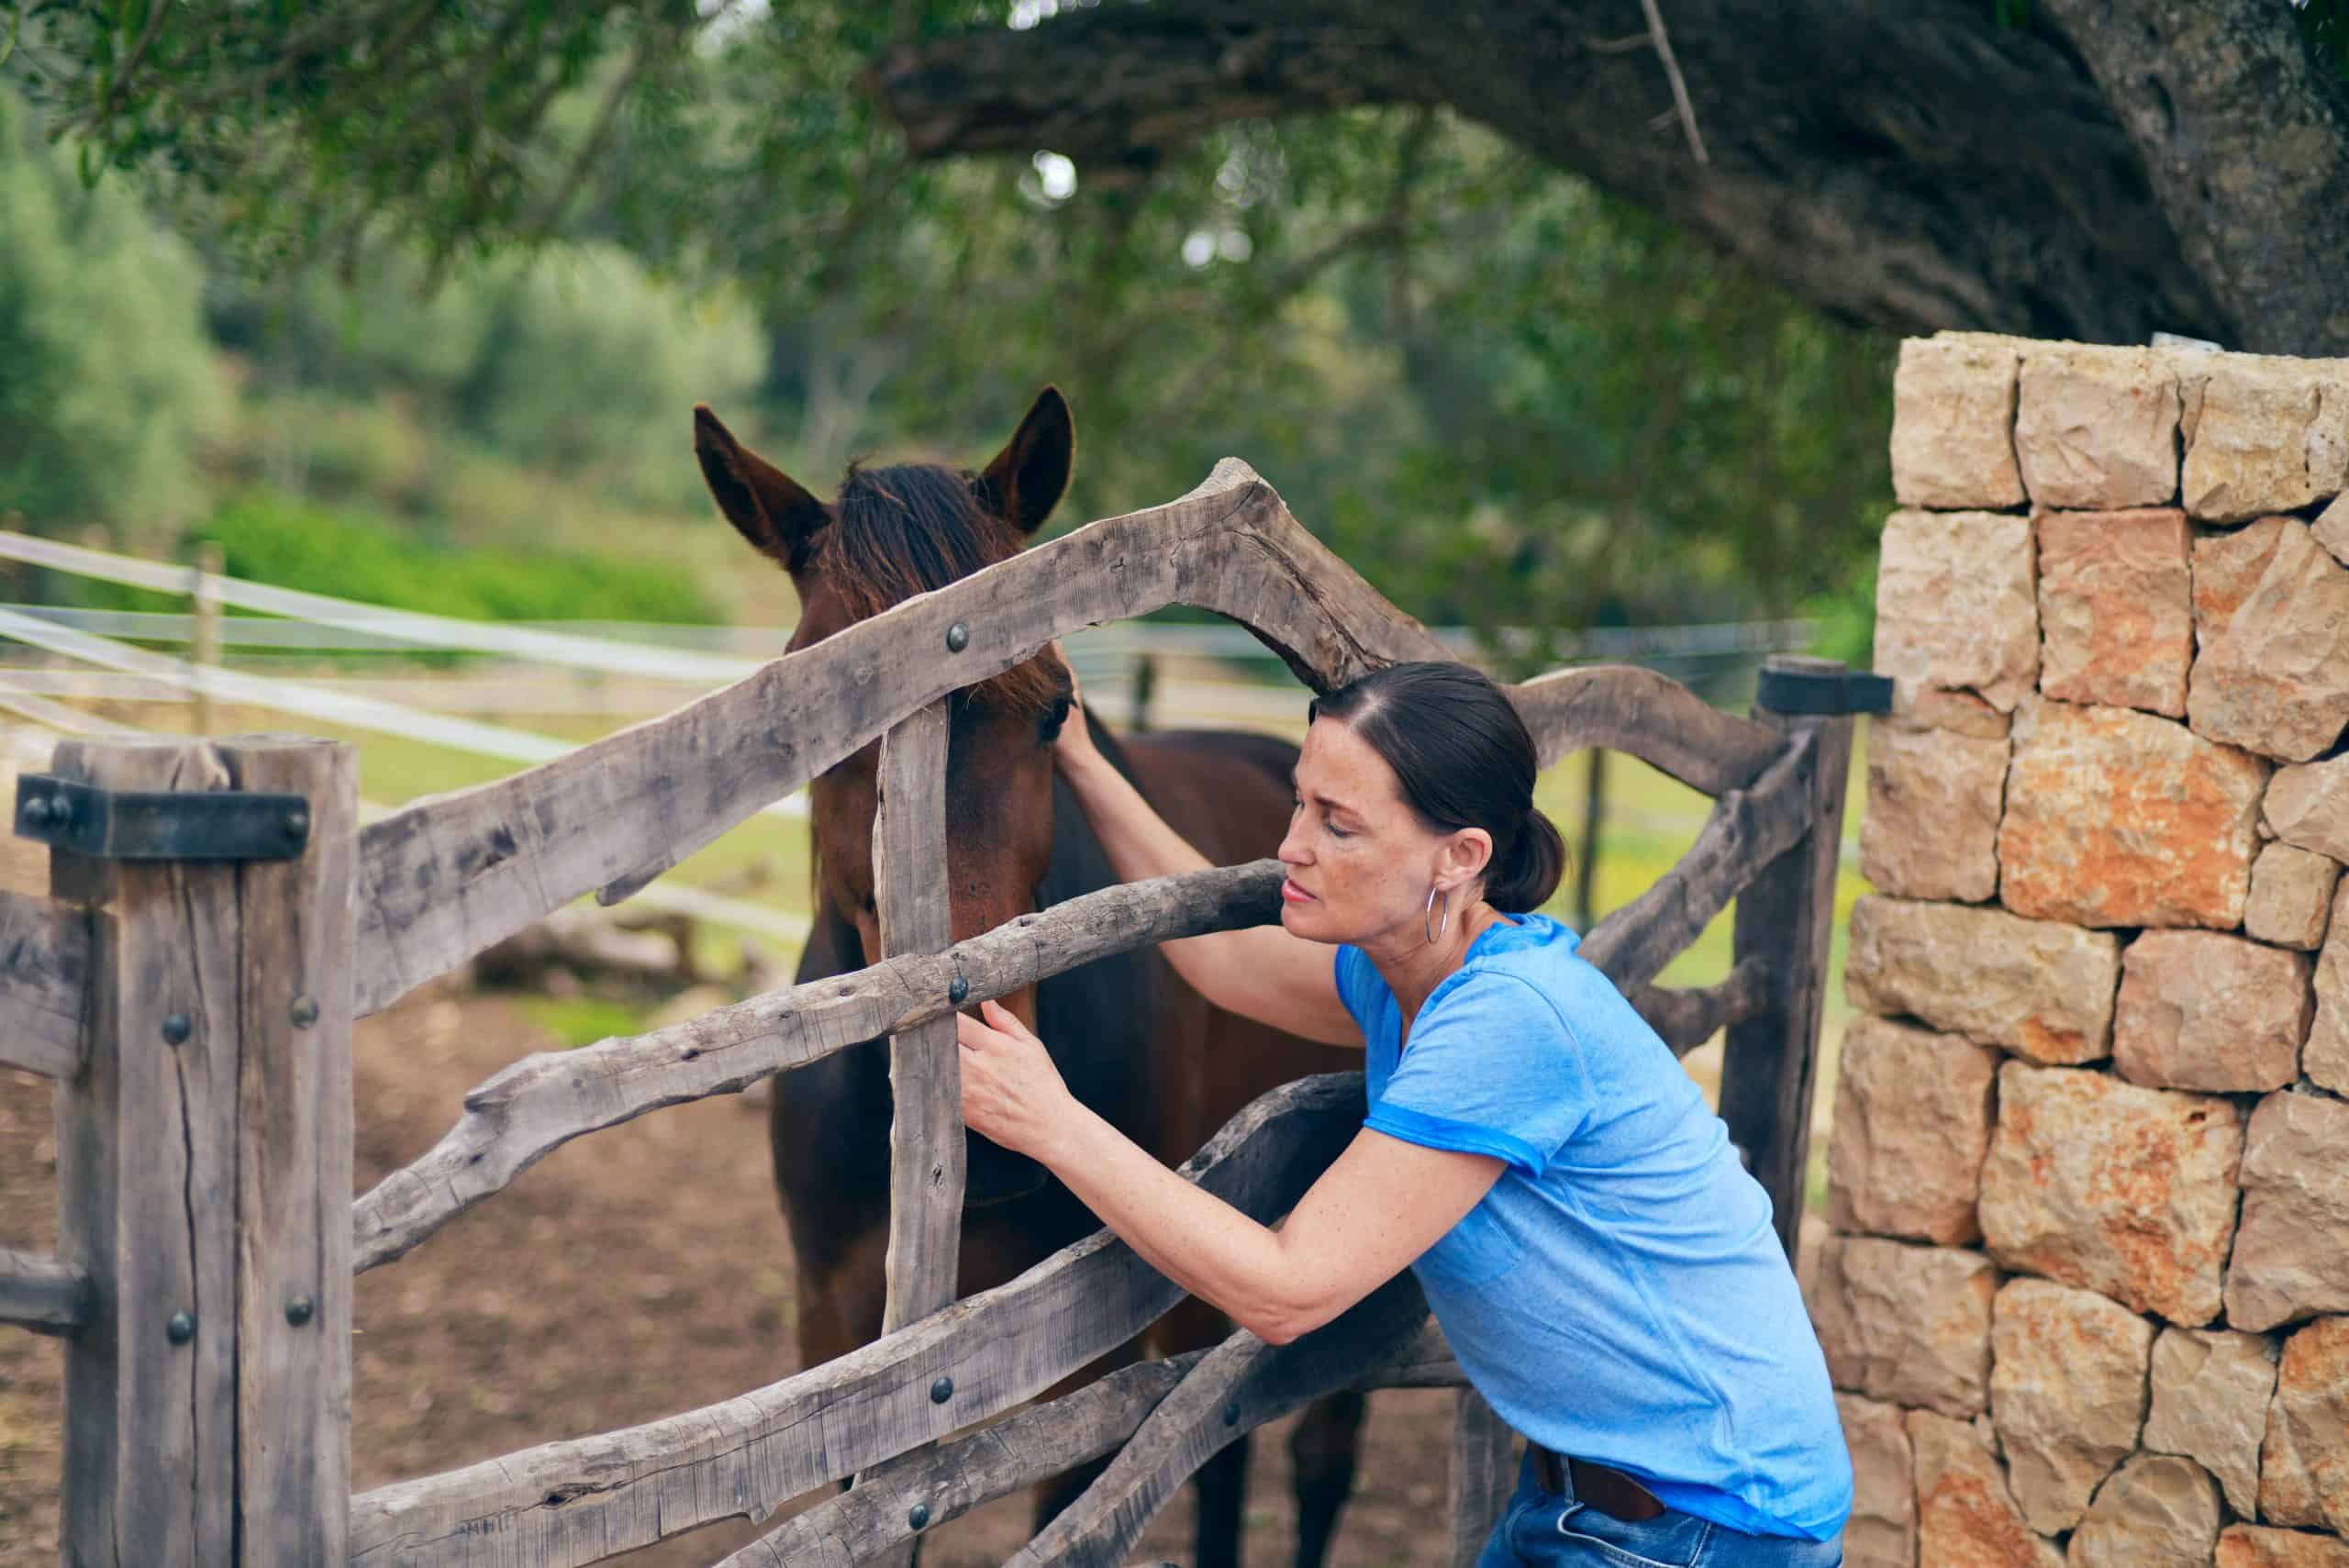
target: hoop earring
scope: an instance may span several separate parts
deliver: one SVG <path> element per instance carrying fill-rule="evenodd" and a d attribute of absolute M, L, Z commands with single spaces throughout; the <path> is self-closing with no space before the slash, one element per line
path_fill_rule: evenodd
<path fill-rule="evenodd" d="M 1449 893 L 1444 893 L 1442 918 L 1431 931 L 1423 921 L 1423 929 L 1428 944 L 1432 945 L 1439 941 L 1448 929 L 1449 918 Z M 1433 919 L 1438 891 L 1435 885 L 1431 884 L 1427 905 L 1427 918 Z"/>

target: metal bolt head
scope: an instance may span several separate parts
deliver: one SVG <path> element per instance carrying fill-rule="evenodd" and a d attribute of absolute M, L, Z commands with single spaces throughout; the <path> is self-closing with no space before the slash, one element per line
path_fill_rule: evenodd
<path fill-rule="evenodd" d="M 952 625 L 946 633 L 946 644 L 950 652 L 960 653 L 967 648 L 970 637 L 966 623 L 957 622 Z"/>
<path fill-rule="evenodd" d="M 958 974 L 951 982 L 948 993 L 950 1003 L 958 1006 L 967 1000 L 970 989 L 967 978 Z"/>
<path fill-rule="evenodd" d="M 22 808 L 22 815 L 27 825 L 40 826 L 47 823 L 50 815 L 50 802 L 47 796 L 34 795 L 25 800 Z"/>
<path fill-rule="evenodd" d="M 309 815 L 306 807 L 295 806 L 286 811 L 283 819 L 284 829 L 291 836 L 304 836 L 308 832 L 310 824 Z"/>
<path fill-rule="evenodd" d="M 918 1530 L 925 1529 L 930 1518 L 930 1508 L 927 1503 L 917 1503 L 909 1509 L 907 1518 L 909 1526 L 914 1529 Z"/>
<path fill-rule="evenodd" d="M 941 1376 L 933 1382 L 930 1392 L 933 1403 L 941 1405 L 947 1403 L 952 1396 L 954 1385 L 952 1378 L 948 1376 Z"/>
<path fill-rule="evenodd" d="M 319 1015 L 319 1006 L 315 998 L 306 994 L 297 996 L 292 1004 L 289 1016 L 295 1028 L 307 1029 L 316 1023 Z"/>
<path fill-rule="evenodd" d="M 295 1296 L 288 1300 L 284 1308 L 284 1315 L 288 1323 L 296 1327 L 304 1326 L 311 1320 L 315 1313 L 315 1302 L 309 1296 Z"/>
<path fill-rule="evenodd" d="M 167 1322 L 166 1329 L 167 1339 L 173 1345 L 186 1344 L 194 1336 L 195 1331 L 195 1319 L 194 1314 L 184 1309 L 173 1314 Z"/>
<path fill-rule="evenodd" d="M 161 1038 L 168 1046 L 176 1048 L 185 1043 L 192 1032 L 191 1019 L 185 1013 L 174 1012 L 165 1016 L 161 1026 Z"/>

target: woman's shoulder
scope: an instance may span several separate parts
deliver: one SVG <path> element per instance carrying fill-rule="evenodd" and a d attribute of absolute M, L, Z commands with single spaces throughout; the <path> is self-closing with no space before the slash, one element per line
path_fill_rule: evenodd
<path fill-rule="evenodd" d="M 1638 1017 L 1605 974 L 1579 954 L 1580 937 L 1564 924 L 1540 914 L 1514 917 L 1516 924 L 1497 923 L 1479 939 L 1455 984 L 1463 1003 L 1519 1013 L 1537 1023 L 1546 1019 L 1569 1037 L 1580 1038 L 1626 1026 L 1641 1026 Z"/>

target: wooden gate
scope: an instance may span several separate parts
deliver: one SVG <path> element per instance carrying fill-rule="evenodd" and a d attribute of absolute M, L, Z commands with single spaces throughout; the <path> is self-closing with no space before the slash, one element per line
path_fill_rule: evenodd
<path fill-rule="evenodd" d="M 1210 1351 L 1123 1369 L 1047 1406 L 1004 1414 L 1148 1327 L 1180 1294 L 1113 1236 L 1097 1233 L 994 1291 L 951 1300 L 963 1185 L 952 1013 L 1111 952 L 1278 917 L 1279 865 L 1268 861 L 1102 890 L 949 947 L 943 864 L 944 700 L 1085 626 L 1186 603 L 1244 623 L 1318 690 L 1387 662 L 1447 654 L 1310 536 L 1247 465 L 1227 459 L 1197 490 L 1163 506 L 1101 521 L 852 628 L 669 715 L 494 784 L 420 801 L 361 830 L 349 748 L 285 739 L 60 745 L 50 775 L 21 785 L 17 829 L 53 842 L 50 897 L 0 896 L 0 1061 L 57 1080 L 61 1208 L 58 1258 L 0 1252 L 0 1319 L 69 1336 L 63 1554 L 74 1565 L 583 1565 L 729 1516 L 763 1519 L 789 1499 L 852 1474 L 859 1485 L 783 1524 L 729 1564 L 849 1563 L 883 1555 L 977 1505 L 1114 1451 L 1108 1469 L 1017 1562 L 1116 1564 L 1174 1488 L 1234 1437 L 1335 1389 L 1438 1385 L 1462 1389 L 1452 1458 L 1455 1561 L 1471 1561 L 1510 1485 L 1508 1435 L 1462 1380 L 1408 1272 L 1320 1331 L 1275 1348 L 1241 1330 Z M 350 1496 L 350 1277 L 394 1261 L 563 1142 L 662 1107 L 728 1092 L 884 1033 L 891 1037 L 893 1204 L 885 1337 L 849 1355 L 714 1407 Z M 884 751 L 874 838 L 885 960 L 861 972 L 765 994 L 648 1034 L 521 1060 L 477 1087 L 440 1144 L 344 1209 L 351 1172 L 351 1023 L 588 891 L 624 899 L 732 825 L 878 739 Z M 1509 688 L 1548 766 L 1585 747 L 1629 751 L 1716 798 L 1692 850 L 1655 885 L 1587 932 L 1582 948 L 1679 1052 L 1729 1027 L 1721 1111 L 1795 1248 L 1855 693 L 1865 681 L 1822 661 L 1773 659 L 1753 718 L 1719 713 L 1664 677 L 1620 666 L 1564 671 Z M 1254 1102 L 1183 1167 L 1183 1174 L 1264 1220 L 1286 1211 L 1360 1128 L 1359 1073 L 1297 1081 Z M 123 833 L 141 795 L 228 793 L 250 817 L 242 859 L 200 860 L 189 841 Z M 1666 991 L 1653 978 L 1736 897 L 1734 968 L 1717 986 Z"/>

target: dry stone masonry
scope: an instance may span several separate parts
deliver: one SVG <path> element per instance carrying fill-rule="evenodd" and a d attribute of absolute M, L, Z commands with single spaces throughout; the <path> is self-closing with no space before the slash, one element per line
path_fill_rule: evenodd
<path fill-rule="evenodd" d="M 2107 348 L 1951 332 L 1902 346 L 1891 450 L 1898 506 L 1884 527 L 1875 664 L 1895 681 L 1894 709 L 1870 733 L 1860 867 L 1876 889 L 1852 911 L 1846 973 L 1852 1005 L 1828 1161 L 1830 1225 L 1808 1287 L 1856 1468 L 1856 1507 L 1843 1544 L 1853 1568 L 2349 1568 L 2349 363 L 2161 349 Z"/>

